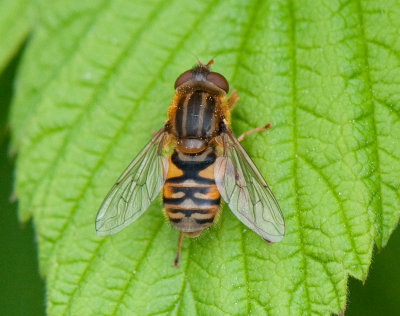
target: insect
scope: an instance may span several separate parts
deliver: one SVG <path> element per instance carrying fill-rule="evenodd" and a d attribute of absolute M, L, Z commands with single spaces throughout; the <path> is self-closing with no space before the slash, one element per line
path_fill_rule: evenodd
<path fill-rule="evenodd" d="M 278 242 L 284 237 L 284 221 L 279 205 L 266 182 L 240 143 L 246 135 L 267 129 L 271 124 L 246 132 L 236 139 L 230 128 L 230 111 L 238 98 L 235 90 L 227 97 L 229 85 L 226 79 L 220 74 L 210 70 L 211 61 L 205 65 L 200 62 L 193 68 L 181 74 L 175 82 L 175 94 L 168 109 L 168 118 L 160 130 L 156 132 L 151 140 L 125 170 L 105 198 L 98 212 L 95 225 L 98 235 L 102 236 L 116 233 L 140 217 L 162 190 L 164 210 L 170 222 L 179 232 L 177 253 L 173 265 L 178 266 L 183 236 L 197 237 L 208 227 L 212 225 L 219 211 L 222 198 L 239 220 L 268 242 Z"/>

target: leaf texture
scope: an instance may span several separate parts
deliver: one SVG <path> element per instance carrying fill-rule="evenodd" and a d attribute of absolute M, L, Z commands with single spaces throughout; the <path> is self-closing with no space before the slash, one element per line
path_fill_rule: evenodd
<path fill-rule="evenodd" d="M 160 315 L 164 314 L 181 315 L 298 315 L 339 313 L 345 306 L 348 274 L 363 280 L 367 277 L 374 242 L 380 247 L 385 245 L 398 220 L 400 208 L 400 82 L 400 45 L 398 41 L 400 6 L 397 1 L 354 0 L 350 1 L 208 1 L 194 2 L 155 0 L 145 2 L 93 0 L 62 1 L 49 4 L 41 2 L 35 27 L 22 64 L 11 119 L 15 146 L 18 151 L 16 192 L 19 198 L 19 212 L 21 220 L 33 216 L 39 245 L 39 263 L 47 281 L 48 315 Z M 165 120 L 167 107 L 173 94 L 172 84 L 178 75 L 195 63 L 195 53 L 204 61 L 215 57 L 215 70 L 225 75 L 241 97 L 233 113 L 232 124 L 236 134 L 272 121 L 274 128 L 268 132 L 249 137 L 243 144 L 276 194 L 285 218 L 286 234 L 282 242 L 270 246 L 236 219 L 225 206 L 218 223 L 196 240 L 184 239 L 180 269 L 171 267 L 176 248 L 177 232 L 165 221 L 159 200 L 137 221 L 117 235 L 101 238 L 95 235 L 94 222 L 99 205 L 114 181 Z"/>

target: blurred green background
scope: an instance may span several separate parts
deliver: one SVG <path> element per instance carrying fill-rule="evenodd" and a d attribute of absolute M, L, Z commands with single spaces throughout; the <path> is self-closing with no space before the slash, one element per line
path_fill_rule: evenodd
<path fill-rule="evenodd" d="M 17 56 L 4 71 L 0 77 L 0 184 L 0 205 L 2 214 L 0 225 L 1 246 L 0 257 L 0 315 L 45 315 L 45 296 L 44 283 L 39 276 L 37 261 L 37 250 L 32 222 L 19 223 L 17 217 L 17 203 L 10 203 L 9 200 L 12 193 L 14 160 L 8 155 L 9 143 L 9 132 L 7 126 L 7 118 L 19 56 Z M 347 309 L 345 315 L 400 315 L 400 231 L 396 230 L 389 241 L 388 245 L 379 254 L 376 250 L 368 278 L 364 286 L 359 280 L 350 279 L 349 284 Z"/>
<path fill-rule="evenodd" d="M 41 279 L 38 272 L 37 255 L 37 251 L 35 239 L 31 221 L 24 223 L 19 223 L 17 217 L 17 202 L 9 203 L 12 192 L 14 167 L 13 160 L 8 153 L 9 145 L 9 131 L 7 125 L 7 118 L 12 94 L 14 78 L 19 59 L 18 55 L 2 73 L 0 77 L 0 191 L 0 207 L 1 211 L 0 234 L 0 315 L 6 316 L 19 315 L 23 316 L 40 315 L 45 315 L 44 283 Z"/>

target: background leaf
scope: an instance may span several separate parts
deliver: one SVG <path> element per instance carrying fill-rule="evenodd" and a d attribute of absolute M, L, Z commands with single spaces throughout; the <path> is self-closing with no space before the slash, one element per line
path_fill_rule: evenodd
<path fill-rule="evenodd" d="M 32 220 L 27 223 L 19 223 L 17 217 L 17 203 L 11 199 L 13 188 L 14 178 L 13 180 L 14 171 L 13 160 L 10 156 L 8 151 L 9 141 L 9 130 L 7 124 L 7 118 L 13 90 L 12 86 L 15 76 L 16 68 L 20 60 L 21 53 L 18 53 L 0 75 L 0 175 L 0 208 L 1 212 L 0 231 L 1 248 L 0 255 L 0 278 L 1 282 L 0 293 L 1 300 L 0 309 L 0 315 L 28 315 L 32 316 L 39 315 L 43 315 L 45 311 L 44 296 L 44 283 L 41 279 L 38 272 L 37 255 L 34 239 L 34 233 L 32 227 Z"/>
<path fill-rule="evenodd" d="M 140 4 L 122 1 L 65 1 L 39 6 L 40 17 L 20 70 L 18 88 L 13 111 L 14 145 L 18 150 L 17 192 L 20 199 L 20 218 L 25 219 L 33 214 L 39 243 L 40 267 L 47 280 L 49 314 L 123 314 L 129 311 L 138 314 L 162 313 L 185 314 L 287 314 L 339 312 L 345 306 L 347 274 L 364 279 L 370 263 L 373 241 L 384 246 L 397 221 L 399 213 L 399 102 L 398 97 L 399 47 L 397 42 L 399 10 L 398 2 L 354 1 L 321 3 L 317 1 L 247 2 L 204 1 L 200 3 L 153 1 Z M 287 234 L 283 242 L 268 246 L 225 209 L 218 224 L 196 240 L 185 240 L 181 268 L 173 269 L 169 264 L 175 253 L 177 232 L 171 229 L 160 212 L 160 203 L 155 203 L 143 217 L 118 235 L 101 239 L 95 235 L 93 223 L 98 206 L 114 180 L 164 120 L 167 106 L 173 92 L 171 86 L 176 76 L 195 62 L 191 52 L 206 60 L 216 56 L 215 70 L 224 74 L 242 97 L 233 114 L 233 126 L 236 134 L 271 120 L 275 129 L 247 140 L 244 145 L 272 186 L 285 215 Z"/>
<path fill-rule="evenodd" d="M 0 55 L 0 74 L 10 61 L 26 37 L 32 24 L 33 8 L 30 0 L 15 0 L 11 1 L 7 0 L 0 0 L 0 32 L 1 36 Z"/>

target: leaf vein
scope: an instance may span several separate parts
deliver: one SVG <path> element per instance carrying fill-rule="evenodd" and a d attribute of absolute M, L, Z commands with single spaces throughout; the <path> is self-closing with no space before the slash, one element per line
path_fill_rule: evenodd
<path fill-rule="evenodd" d="M 378 223 L 379 227 L 383 227 L 384 222 L 383 215 L 383 204 L 382 185 L 381 187 L 382 179 L 380 163 L 378 136 L 378 132 L 376 124 L 376 112 L 374 101 L 374 96 L 372 91 L 373 87 L 370 75 L 368 56 L 368 50 L 367 41 L 365 33 L 365 25 L 361 0 L 356 0 L 357 12 L 360 26 L 359 29 L 359 34 L 362 43 L 361 50 L 362 61 L 364 70 L 364 79 L 366 86 L 365 92 L 368 96 L 372 114 L 372 133 L 375 141 L 374 156 L 376 163 L 376 167 L 375 171 L 377 175 L 377 181 L 375 182 L 377 189 L 379 193 L 377 209 L 375 211 L 375 219 Z M 382 234 L 380 233 L 381 229 L 376 230 L 378 231 L 377 241 L 376 239 L 379 248 L 382 243 Z"/>
<path fill-rule="evenodd" d="M 109 145 L 102 156 L 100 158 L 98 162 L 91 172 L 89 177 L 86 182 L 80 194 L 77 198 L 77 202 L 72 208 L 69 214 L 68 218 L 73 217 L 79 207 L 80 203 L 87 191 L 90 187 L 96 173 L 96 172 L 103 164 L 107 154 L 114 145 L 114 142 L 110 142 Z M 49 166 L 45 172 L 40 178 L 44 178 L 47 174 L 52 173 L 53 169 L 57 168 L 58 164 L 65 153 L 68 143 L 71 142 L 71 138 L 68 136 L 66 136 L 60 150 L 59 150 L 55 159 L 49 165 Z M 122 123 L 122 128 L 118 130 L 114 139 L 118 138 L 118 137 L 124 129 L 136 107 L 132 107 L 131 111 L 126 117 L 126 118 Z M 55 240 L 60 240 L 64 234 L 71 221 L 67 220 L 61 228 Z M 73 124 L 73 129 L 77 129 L 81 120 L 84 116 L 85 112 L 82 113 Z M 153 14 L 159 13 L 163 5 L 159 5 L 156 10 L 151 13 Z M 123 55 L 119 60 L 119 64 L 122 60 L 126 56 L 128 49 L 121 55 Z M 53 244 L 50 251 L 50 256 L 53 254 L 55 244 Z M 167 0 L 163 0 L 162 4 L 170 3 Z M 142 30 L 149 25 L 143 24 L 141 30 Z M 49 190 L 53 187 L 51 184 L 47 186 L 48 190 Z M 152 81 L 149 86 L 149 87 L 153 85 L 155 81 Z M 90 104 L 94 105 L 97 102 L 91 102 Z M 51 182 L 55 180 L 54 177 Z M 31 195 L 34 196 L 35 192 Z M 134 35 L 133 38 L 137 38 Z M 162 68 L 166 66 L 164 64 Z M 109 74 L 110 75 L 112 71 L 110 71 Z M 47 196 L 48 194 L 43 195 Z"/>
<path fill-rule="evenodd" d="M 291 61 L 290 65 L 291 71 L 291 94 L 292 118 L 293 156 L 294 156 L 293 163 L 293 169 L 294 175 L 293 179 L 295 194 L 296 215 L 297 227 L 302 266 L 302 270 L 304 285 L 305 298 L 306 304 L 305 309 L 310 315 L 312 311 L 310 303 L 310 297 L 307 273 L 307 260 L 305 254 L 304 243 L 305 245 L 302 227 L 302 222 L 300 204 L 299 198 L 297 192 L 299 192 L 298 175 L 298 161 L 297 126 L 297 86 L 296 82 L 297 70 L 296 33 L 296 21 L 294 4 L 293 0 L 288 0 L 289 20 L 290 21 L 289 32 L 290 41 L 289 48 L 289 53 Z M 294 290 L 291 294 L 291 301 L 293 298 Z M 290 310 L 291 303 L 289 306 L 289 314 Z"/>
<path fill-rule="evenodd" d="M 128 292 L 129 287 L 131 284 L 133 279 L 137 276 L 142 265 L 143 265 L 144 259 L 150 250 L 157 236 L 161 230 L 162 227 L 165 221 L 161 220 L 160 221 L 155 232 L 151 237 L 143 253 L 139 259 L 135 267 L 134 267 L 132 271 L 136 271 L 136 273 L 130 273 L 129 277 L 125 285 L 121 290 L 121 294 L 117 300 L 116 304 L 111 314 L 112 315 L 116 315 L 116 313 L 120 306 L 122 304 L 125 297 Z"/>
<path fill-rule="evenodd" d="M 69 132 L 65 137 L 63 142 L 60 147 L 56 156 L 52 162 L 49 162 L 48 166 L 38 178 L 42 179 L 43 178 L 50 174 L 51 175 L 65 153 L 67 148 L 67 146 L 71 139 L 70 136 L 81 124 L 82 120 L 87 112 L 97 104 L 96 100 L 100 97 L 100 94 L 104 91 L 103 87 L 109 80 L 111 76 L 115 71 L 115 69 L 121 67 L 122 63 L 126 58 L 129 51 L 138 44 L 137 37 L 140 36 L 149 25 L 146 20 L 139 28 L 137 32 L 133 34 L 125 50 L 124 48 L 121 53 L 115 61 L 113 66 L 110 67 L 103 78 L 94 90 L 92 96 L 91 100 L 87 101 L 86 105 L 87 105 L 74 121 L 67 125 L 70 126 Z M 24 152 L 24 155 L 29 155 L 29 151 L 35 149 L 35 145 L 41 138 L 49 135 L 47 130 L 40 135 L 34 138 L 31 143 L 32 145 L 27 147 Z M 152 16 L 158 15 L 169 1 L 161 0 L 159 5 L 155 6 L 156 9 L 150 13 L 148 19 L 153 20 Z M 33 189 L 29 200 L 27 201 L 29 206 L 37 190 Z M 48 186 L 49 189 L 52 186 Z"/>
<path fill-rule="evenodd" d="M 358 263 L 361 267 L 363 264 L 358 252 L 358 248 L 356 244 L 350 229 L 349 222 L 343 206 L 342 201 L 338 198 L 339 195 L 334 186 L 329 180 L 328 178 L 313 162 L 303 155 L 299 154 L 298 157 L 300 158 L 316 172 L 326 184 L 331 192 L 333 197 L 336 201 L 339 207 L 339 213 L 342 219 L 345 229 L 347 238 L 349 241 L 354 254 L 355 254 Z"/>
<path fill-rule="evenodd" d="M 77 41 L 75 41 L 72 47 L 69 51 L 65 51 L 66 57 L 59 62 L 60 67 L 53 67 L 53 71 L 48 78 L 41 86 L 46 88 L 35 87 L 35 92 L 38 92 L 28 105 L 24 107 L 25 111 L 29 111 L 24 116 L 33 118 L 32 117 L 36 110 L 40 104 L 44 96 L 46 91 L 51 87 L 50 83 L 54 82 L 64 69 L 69 66 L 69 62 L 76 56 L 79 51 L 79 47 L 85 42 L 87 36 L 93 28 L 102 11 L 107 9 L 106 3 L 111 4 L 112 1 L 107 0 L 102 2 L 102 4 L 98 6 L 96 12 L 91 15 L 93 18 L 89 20 L 85 27 L 82 31 Z M 76 12 L 68 21 L 70 23 L 76 20 L 77 14 Z M 43 133 L 42 135 L 34 139 L 33 140 L 33 144 L 35 140 L 39 141 L 44 136 L 48 135 L 47 133 Z M 51 29 L 52 31 L 48 36 L 52 36 L 55 30 Z M 63 23 L 62 27 L 65 27 L 66 23 Z"/>

